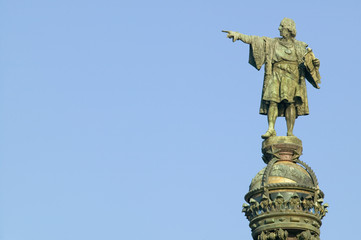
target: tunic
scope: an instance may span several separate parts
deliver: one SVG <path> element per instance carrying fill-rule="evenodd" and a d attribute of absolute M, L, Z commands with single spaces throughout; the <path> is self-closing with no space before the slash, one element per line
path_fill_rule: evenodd
<path fill-rule="evenodd" d="M 286 103 L 294 103 L 296 108 L 296 116 L 304 115 L 308 115 L 309 111 L 306 88 L 305 78 L 311 82 L 315 81 L 308 72 L 304 64 L 304 57 L 307 52 L 307 44 L 303 42 L 293 39 L 292 43 L 285 43 L 279 38 L 272 38 L 253 36 L 247 36 L 246 42 L 250 44 L 250 50 L 249 63 L 257 69 L 259 70 L 264 63 L 265 67 L 265 71 L 262 95 L 260 109 L 260 114 L 267 115 L 270 101 L 278 103 L 278 116 L 285 116 Z"/>

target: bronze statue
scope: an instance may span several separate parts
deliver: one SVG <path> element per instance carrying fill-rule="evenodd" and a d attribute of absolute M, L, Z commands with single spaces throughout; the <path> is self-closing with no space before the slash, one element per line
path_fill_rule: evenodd
<path fill-rule="evenodd" d="M 261 137 L 265 139 L 277 135 L 274 127 L 277 116 L 285 116 L 287 125 L 287 136 L 293 136 L 293 131 L 295 120 L 298 116 L 309 114 L 308 102 L 306 90 L 305 77 L 315 88 L 319 88 L 320 78 L 319 71 L 320 61 L 314 55 L 311 49 L 307 48 L 308 44 L 295 40 L 296 32 L 295 22 L 291 19 L 285 17 L 281 22 L 279 28 L 281 38 L 272 38 L 247 35 L 232 31 L 222 31 L 227 33 L 227 37 L 233 39 L 233 42 L 240 40 L 245 43 L 250 44 L 250 52 L 249 63 L 259 70 L 264 63 L 265 73 L 260 110 L 260 114 L 268 115 L 268 131 Z"/>

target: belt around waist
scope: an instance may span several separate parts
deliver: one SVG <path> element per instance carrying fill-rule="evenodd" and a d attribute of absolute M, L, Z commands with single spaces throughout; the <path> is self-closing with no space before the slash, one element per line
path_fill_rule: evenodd
<path fill-rule="evenodd" d="M 282 64 L 282 65 L 286 64 L 291 65 L 297 65 L 298 67 L 299 63 L 295 61 L 279 61 L 281 62 L 277 62 L 273 64 L 274 66 Z"/>

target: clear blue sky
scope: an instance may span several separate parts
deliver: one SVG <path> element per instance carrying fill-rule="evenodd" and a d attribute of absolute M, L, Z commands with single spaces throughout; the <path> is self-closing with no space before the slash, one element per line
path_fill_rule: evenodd
<path fill-rule="evenodd" d="M 294 19 L 297 27 L 297 39 L 308 43 L 321 62 L 322 85 L 320 91 L 307 84 L 311 115 L 297 119 L 294 133 L 303 141 L 304 153 L 301 159 L 309 164 L 316 173 L 330 207 L 321 230 L 321 238 L 330 240 L 355 238 L 355 231 L 359 226 L 360 207 L 351 207 L 361 198 L 360 127 L 361 84 L 360 73 L 361 1 L 168 1 L 64 0 L 60 1 L 30 0 L 1 0 L 0 8 L 0 240 L 7 240 L 144 240 L 188 240 L 251 239 L 251 232 L 240 208 L 252 177 L 265 166 L 261 159 L 261 137 L 267 127 L 266 117 L 258 114 L 263 74 L 248 64 L 248 46 L 240 42 L 232 43 L 221 30 L 233 30 L 252 35 L 278 37 L 278 24 L 285 16 Z M 276 127 L 280 135 L 285 134 L 285 119 L 279 118 Z"/>

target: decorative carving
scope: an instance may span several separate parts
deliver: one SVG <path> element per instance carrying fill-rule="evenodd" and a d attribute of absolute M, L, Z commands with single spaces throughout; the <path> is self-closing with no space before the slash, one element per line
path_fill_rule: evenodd
<path fill-rule="evenodd" d="M 242 211 L 245 215 L 248 220 L 252 219 L 251 218 L 251 216 L 250 213 L 251 215 L 250 206 L 248 204 L 245 203 L 241 206 L 243 207 Z"/>
<path fill-rule="evenodd" d="M 320 212 L 321 214 L 321 219 L 325 216 L 328 211 L 327 209 L 329 206 L 326 202 L 323 206 L 322 204 L 322 211 Z"/>
<path fill-rule="evenodd" d="M 311 231 L 307 230 L 305 231 L 304 231 L 297 235 L 297 239 L 300 240 L 320 240 L 319 235 L 314 233 L 312 235 Z"/>
<path fill-rule="evenodd" d="M 250 216 L 253 217 L 257 216 L 259 212 L 259 204 L 255 199 L 251 198 L 250 201 L 250 206 L 249 208 Z"/>
<path fill-rule="evenodd" d="M 284 209 L 284 202 L 285 202 L 283 197 L 282 194 L 278 193 L 275 200 L 272 202 L 272 206 L 273 206 L 272 210 L 277 211 L 283 211 Z"/>
<path fill-rule="evenodd" d="M 279 240 L 286 240 L 288 237 L 288 231 L 282 229 L 278 229 L 277 234 Z"/>
<path fill-rule="evenodd" d="M 319 189 L 315 187 L 311 187 L 306 185 L 304 185 L 297 183 L 281 182 L 279 183 L 272 183 L 268 184 L 265 186 L 254 188 L 248 192 L 245 196 L 246 201 L 249 201 L 250 198 L 259 194 L 263 194 L 265 189 L 269 191 L 271 190 L 274 192 L 275 190 L 282 189 L 292 189 L 292 191 L 296 191 L 309 192 L 313 196 L 317 196 L 316 199 L 324 197 L 324 193 Z"/>
<path fill-rule="evenodd" d="M 261 211 L 265 213 L 265 212 L 269 212 L 270 211 L 271 203 L 272 203 L 269 199 L 265 194 L 263 194 L 260 204 Z"/>
<path fill-rule="evenodd" d="M 300 203 L 300 199 L 297 193 L 294 193 L 291 197 L 291 198 L 288 203 L 289 203 L 289 207 L 288 208 L 294 211 L 300 211 L 301 208 Z"/>
<path fill-rule="evenodd" d="M 277 235 L 276 234 L 275 232 L 270 232 L 268 236 L 268 239 L 273 240 L 275 240 Z"/>
<path fill-rule="evenodd" d="M 264 154 L 268 155 L 271 159 L 272 158 L 280 159 L 280 157 L 279 153 L 281 149 L 274 147 L 276 146 L 271 146 L 269 150 L 265 152 L 267 153 Z"/>
<path fill-rule="evenodd" d="M 286 240 L 288 236 L 288 234 L 287 230 L 284 230 L 280 228 L 280 229 L 273 231 L 263 231 L 258 235 L 257 239 L 260 240 Z"/>
<path fill-rule="evenodd" d="M 252 197 L 249 202 L 251 204 L 249 205 L 245 203 L 242 207 L 244 208 L 242 210 L 249 221 L 255 217 L 266 213 L 285 212 L 301 212 L 314 215 L 321 219 L 325 216 L 328 211 L 327 209 L 329 206 L 326 202 L 324 205 L 322 197 L 315 202 L 312 196 L 308 195 L 304 198 L 300 199 L 299 194 L 295 193 L 286 201 L 281 193 L 278 193 L 276 197 L 273 201 L 268 198 L 264 193 L 259 203 Z"/>
<path fill-rule="evenodd" d="M 310 231 L 309 230 L 305 230 L 307 231 L 304 231 L 297 235 L 297 239 L 300 240 L 311 240 L 312 235 Z"/>
<path fill-rule="evenodd" d="M 320 239 L 319 235 L 313 235 L 311 238 L 311 240 L 320 240 Z"/>
<path fill-rule="evenodd" d="M 325 216 L 328 211 L 327 208 L 330 206 L 326 203 L 322 205 L 323 201 L 323 199 L 321 198 L 319 199 L 315 202 L 315 213 L 320 216 L 321 219 Z"/>
<path fill-rule="evenodd" d="M 302 201 L 302 208 L 306 211 L 308 212 L 315 213 L 314 204 L 313 199 L 312 201 L 312 197 L 313 196 L 309 195 Z"/>
<path fill-rule="evenodd" d="M 268 240 L 268 236 L 263 230 L 259 236 L 258 235 L 258 240 Z"/>
<path fill-rule="evenodd" d="M 302 150 L 300 151 L 299 149 L 295 149 L 294 151 L 293 149 L 293 155 L 292 160 L 294 161 L 298 159 L 302 154 Z"/>

